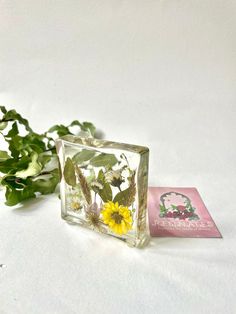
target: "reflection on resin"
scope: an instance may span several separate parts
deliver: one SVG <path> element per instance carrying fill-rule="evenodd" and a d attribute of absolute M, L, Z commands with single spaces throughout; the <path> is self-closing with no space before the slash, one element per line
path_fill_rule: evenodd
<path fill-rule="evenodd" d="M 71 136 L 65 136 L 57 141 L 57 149 L 59 157 L 62 175 L 61 188 L 62 212 L 62 216 L 65 220 L 77 223 L 94 230 L 114 236 L 126 242 L 132 246 L 143 246 L 148 237 L 147 232 L 146 218 L 148 165 L 148 149 L 145 147 L 117 143 L 89 138 L 83 138 Z"/>

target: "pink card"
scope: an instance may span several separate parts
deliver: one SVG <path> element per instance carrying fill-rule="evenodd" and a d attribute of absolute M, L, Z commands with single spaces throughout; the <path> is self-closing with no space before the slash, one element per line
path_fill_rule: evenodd
<path fill-rule="evenodd" d="M 213 238 L 220 238 L 222 237 L 201 198 L 196 188 L 179 188 L 157 187 L 149 187 L 148 196 L 149 228 L 151 236 L 158 237 L 190 237 Z"/>

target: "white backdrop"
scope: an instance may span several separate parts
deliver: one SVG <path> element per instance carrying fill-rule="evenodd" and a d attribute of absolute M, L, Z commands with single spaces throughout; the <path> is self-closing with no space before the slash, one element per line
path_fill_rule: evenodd
<path fill-rule="evenodd" d="M 151 151 L 149 184 L 153 186 L 196 186 L 223 235 L 224 240 L 208 239 L 153 239 L 149 247 L 141 251 L 128 248 L 122 243 L 66 224 L 60 218 L 60 205 L 56 195 L 26 204 L 21 210 L 4 207 L 1 193 L 0 228 L 0 262 L 8 266 L 0 269 L 0 312 L 5 314 L 70 313 L 180 313 L 235 313 L 236 274 L 235 225 L 236 150 L 235 145 L 236 123 L 236 1 L 222 0 L 175 0 L 143 1 L 139 0 L 55 1 L 0 0 L 0 103 L 10 108 L 15 108 L 29 119 L 33 127 L 40 132 L 57 123 L 67 123 L 75 119 L 93 121 L 104 133 L 107 139 L 149 146 Z"/>

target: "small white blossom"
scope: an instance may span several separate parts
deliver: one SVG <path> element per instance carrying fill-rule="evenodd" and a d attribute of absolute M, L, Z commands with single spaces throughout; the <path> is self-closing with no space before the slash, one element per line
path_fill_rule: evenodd
<path fill-rule="evenodd" d="M 105 173 L 105 178 L 108 183 L 112 183 L 115 180 L 123 179 L 121 177 L 121 171 L 119 170 L 111 170 Z"/>
<path fill-rule="evenodd" d="M 91 182 L 91 187 L 98 188 L 100 190 L 104 189 L 103 188 L 103 186 L 100 182 L 96 181 L 92 181 L 94 182 Z"/>

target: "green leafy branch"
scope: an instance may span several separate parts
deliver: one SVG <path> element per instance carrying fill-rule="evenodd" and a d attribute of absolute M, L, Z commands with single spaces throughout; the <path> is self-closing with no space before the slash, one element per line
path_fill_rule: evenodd
<path fill-rule="evenodd" d="M 0 106 L 0 142 L 1 148 L 4 143 L 9 148 L 6 150 L 0 150 L 0 185 L 5 188 L 6 205 L 13 206 L 27 199 L 35 198 L 39 194 L 48 194 L 53 193 L 60 179 L 60 176 L 55 146 L 54 135 L 58 137 L 69 134 L 74 134 L 70 129 L 76 125 L 80 130 L 88 132 L 92 136 L 94 136 L 95 130 L 95 126 L 89 122 L 85 122 L 81 123 L 77 120 L 73 121 L 70 125 L 66 126 L 62 125 L 55 125 L 43 134 L 39 134 L 33 131 L 29 124 L 28 120 L 24 118 L 14 110 L 8 110 L 4 107 Z M 24 136 L 21 131 L 22 125 L 24 129 Z"/>

